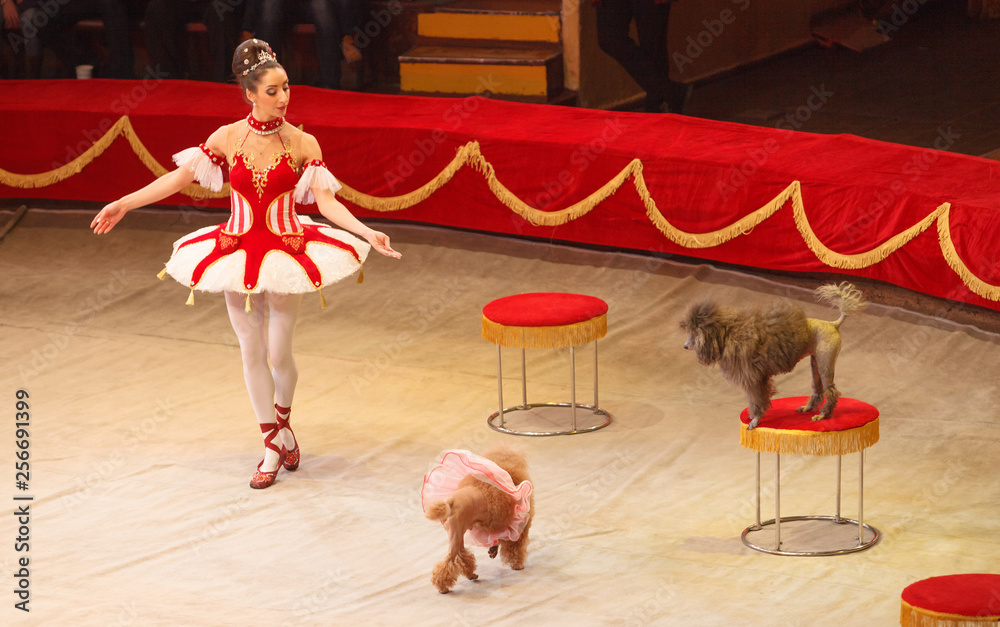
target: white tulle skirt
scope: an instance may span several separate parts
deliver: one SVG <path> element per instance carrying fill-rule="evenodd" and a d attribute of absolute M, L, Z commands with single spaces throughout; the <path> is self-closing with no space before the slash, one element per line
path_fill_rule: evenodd
<path fill-rule="evenodd" d="M 347 232 L 318 223 L 304 216 L 298 216 L 306 235 L 304 254 L 319 270 L 319 286 L 310 278 L 297 256 L 280 249 L 264 251 L 256 284 L 248 288 L 248 251 L 240 249 L 220 256 L 216 253 L 216 238 L 212 237 L 185 245 L 187 243 L 220 230 L 223 225 L 207 227 L 186 235 L 175 242 L 172 255 L 166 264 L 166 273 L 183 285 L 199 291 L 216 292 L 260 293 L 264 292 L 290 294 L 311 292 L 339 281 L 358 272 L 370 249 L 369 244 Z M 310 240 L 309 235 L 313 231 L 348 245 L 357 252 L 358 258 L 343 248 L 321 241 Z M 201 263 L 211 256 L 216 256 L 197 283 L 192 285 L 193 274 Z"/>

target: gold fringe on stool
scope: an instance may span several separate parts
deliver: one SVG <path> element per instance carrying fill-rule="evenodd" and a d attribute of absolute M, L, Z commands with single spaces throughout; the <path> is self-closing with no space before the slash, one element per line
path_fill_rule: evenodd
<path fill-rule="evenodd" d="M 749 431 L 746 424 L 741 424 L 740 442 L 743 447 L 762 452 L 782 454 L 815 455 L 825 456 L 842 455 L 862 451 L 879 441 L 879 420 L 877 419 L 864 425 L 850 430 L 825 432 L 815 431 L 774 429 L 765 427 L 758 427 Z"/>
<path fill-rule="evenodd" d="M 900 623 L 902 627 L 984 627 L 984 625 L 1000 625 L 1000 615 L 978 617 L 941 613 L 935 612 L 910 605 L 906 601 L 902 601 Z"/>
<path fill-rule="evenodd" d="M 521 348 L 555 348 L 583 345 L 604 337 L 607 331 L 607 315 L 603 314 L 592 319 L 570 325 L 529 327 L 507 326 L 494 322 L 483 316 L 482 321 L 482 336 L 493 343 L 506 347 Z"/>

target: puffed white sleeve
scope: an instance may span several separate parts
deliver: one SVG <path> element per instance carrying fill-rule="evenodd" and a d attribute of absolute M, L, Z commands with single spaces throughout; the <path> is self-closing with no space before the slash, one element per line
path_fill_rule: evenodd
<path fill-rule="evenodd" d="M 223 185 L 223 175 L 221 167 L 225 162 L 225 158 L 215 155 L 204 143 L 197 147 L 191 147 L 172 156 L 173 160 L 178 166 L 183 167 L 194 173 L 195 180 L 201 185 L 209 190 L 217 192 L 221 190 Z"/>
<path fill-rule="evenodd" d="M 324 162 L 317 160 L 312 160 L 305 164 L 305 168 L 295 188 L 294 199 L 298 204 L 311 204 L 316 202 L 311 190 L 315 188 L 320 189 L 328 189 L 335 194 L 343 187 L 326 167 Z"/>

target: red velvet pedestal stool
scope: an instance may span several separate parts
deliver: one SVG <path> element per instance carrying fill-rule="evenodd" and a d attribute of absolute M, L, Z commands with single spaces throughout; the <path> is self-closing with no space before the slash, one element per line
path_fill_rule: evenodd
<path fill-rule="evenodd" d="M 750 420 L 748 408 L 741 413 L 741 446 L 757 451 L 756 483 L 757 487 L 756 505 L 757 511 L 756 523 L 743 531 L 742 540 L 747 546 L 756 550 L 776 555 L 809 556 L 835 555 L 860 551 L 874 546 L 880 538 L 879 530 L 863 522 L 864 450 L 879 441 L 879 410 L 868 404 L 851 398 L 840 398 L 832 416 L 822 420 L 811 420 L 819 412 L 801 413 L 796 409 L 805 405 L 809 397 L 776 398 L 755 429 L 747 429 Z M 780 468 L 781 454 L 829 456 L 837 455 L 836 488 L 836 512 L 834 516 L 792 516 L 782 518 L 780 514 Z M 781 538 L 781 523 L 793 521 L 825 521 L 833 525 L 857 524 L 857 542 L 849 546 L 827 550 L 783 550 Z M 859 452 L 858 520 L 840 517 L 841 488 L 841 463 L 843 454 Z M 776 453 L 774 498 L 775 504 L 775 519 L 761 522 L 760 505 L 760 452 Z M 766 548 L 754 543 L 749 536 L 769 525 L 774 525 L 774 547 Z"/>
<path fill-rule="evenodd" d="M 913 583 L 904 589 L 901 596 L 901 617 L 900 622 L 903 627 L 981 627 L 1000 625 L 1000 574 L 956 574 L 929 578 Z"/>
<path fill-rule="evenodd" d="M 598 363 L 597 340 L 606 336 L 608 305 L 600 298 L 584 295 L 564 293 L 529 293 L 503 297 L 491 302 L 484 307 L 482 318 L 482 333 L 484 338 L 497 345 L 497 356 L 499 410 L 488 418 L 488 425 L 495 430 L 518 435 L 540 436 L 565 435 L 594 431 L 610 424 L 611 416 L 598 405 Z M 567 403 L 527 403 L 525 348 L 557 348 L 570 347 L 570 379 L 571 401 Z M 508 426 L 505 413 L 527 411 L 541 407 L 563 407 L 571 409 L 571 424 L 565 429 L 536 428 L 531 426 L 517 427 Z M 505 408 L 503 400 L 502 347 L 520 348 L 522 371 L 522 405 Z M 576 403 L 575 348 L 590 342 L 594 343 L 594 405 L 585 405 Z M 585 426 L 578 426 L 577 408 L 590 410 L 598 419 Z"/>

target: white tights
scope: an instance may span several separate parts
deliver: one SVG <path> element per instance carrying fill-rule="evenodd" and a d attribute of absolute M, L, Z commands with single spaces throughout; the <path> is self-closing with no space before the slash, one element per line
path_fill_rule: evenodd
<path fill-rule="evenodd" d="M 245 312 L 246 295 L 226 291 L 225 296 L 229 316 L 240 345 L 245 381 L 255 416 L 260 424 L 275 423 L 275 404 L 285 407 L 291 407 L 298 374 L 292 350 L 293 333 L 303 294 L 251 294 L 251 312 Z M 260 469 L 267 472 L 277 469 L 279 457 L 273 450 L 265 449 L 264 461 Z M 290 451 L 295 447 L 295 438 L 288 428 L 280 430 L 281 443 Z"/>

